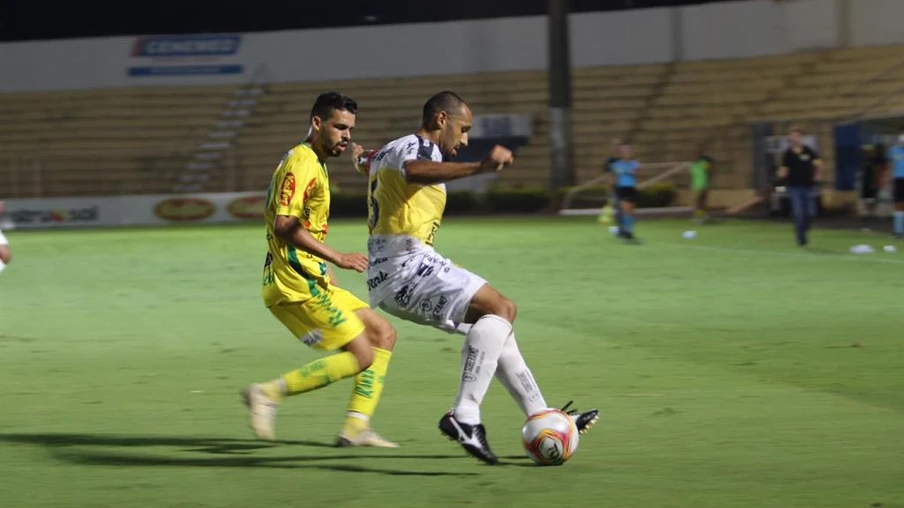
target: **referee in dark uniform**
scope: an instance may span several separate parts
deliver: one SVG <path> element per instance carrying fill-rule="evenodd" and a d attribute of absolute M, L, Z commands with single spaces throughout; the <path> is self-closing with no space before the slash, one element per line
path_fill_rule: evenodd
<path fill-rule="evenodd" d="M 802 143 L 803 131 L 799 128 L 792 128 L 789 134 L 790 147 L 784 152 L 778 177 L 785 180 L 788 196 L 791 202 L 798 246 L 806 246 L 808 242 L 808 232 L 817 213 L 814 191 L 817 183 L 822 179 L 822 161 L 816 151 Z"/>

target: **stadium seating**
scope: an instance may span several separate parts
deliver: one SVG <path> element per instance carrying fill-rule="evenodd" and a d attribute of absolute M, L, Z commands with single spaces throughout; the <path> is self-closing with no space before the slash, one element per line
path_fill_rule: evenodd
<path fill-rule="evenodd" d="M 261 189 L 267 184 L 270 173 L 284 151 L 306 135 L 309 103 L 324 89 L 336 89 L 356 98 L 361 106 L 354 138 L 362 145 L 375 147 L 416 127 L 423 99 L 441 89 L 453 89 L 468 99 L 477 114 L 526 113 L 533 117 L 533 135 L 528 146 L 519 149 L 517 168 L 501 174 L 501 186 L 542 187 L 549 181 L 549 135 L 548 76 L 543 70 L 468 75 L 271 84 L 264 86 L 207 86 L 74 91 L 0 95 L 0 182 L 6 195 L 14 197 Z M 904 94 L 895 94 L 904 84 L 904 59 L 900 46 L 845 49 L 760 58 L 644 65 L 577 68 L 573 73 L 572 139 L 577 176 L 581 182 L 596 177 L 616 135 L 631 138 L 639 158 L 646 161 L 686 161 L 701 146 L 718 162 L 714 185 L 725 188 L 749 188 L 751 163 L 750 121 L 774 121 L 783 128 L 791 121 L 809 126 L 830 146 L 831 122 L 861 114 L 904 110 Z M 341 190 L 362 191 L 366 183 L 345 158 L 330 165 L 332 178 Z"/>

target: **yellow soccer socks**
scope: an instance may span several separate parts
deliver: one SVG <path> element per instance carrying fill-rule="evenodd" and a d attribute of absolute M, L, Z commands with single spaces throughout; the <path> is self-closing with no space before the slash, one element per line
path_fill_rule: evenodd
<path fill-rule="evenodd" d="M 347 352 L 342 352 L 309 363 L 299 369 L 286 373 L 278 379 L 261 385 L 265 395 L 275 401 L 280 401 L 283 396 L 305 393 L 318 389 L 345 378 L 353 376 L 360 371 L 360 366 L 354 354 Z"/>
<path fill-rule="evenodd" d="M 392 353 L 391 351 L 379 348 L 374 348 L 374 361 L 370 367 L 356 376 L 355 385 L 347 409 L 347 415 L 343 431 L 347 436 L 354 436 L 369 426 L 369 420 L 375 411 L 383 390 L 385 379 Z"/>

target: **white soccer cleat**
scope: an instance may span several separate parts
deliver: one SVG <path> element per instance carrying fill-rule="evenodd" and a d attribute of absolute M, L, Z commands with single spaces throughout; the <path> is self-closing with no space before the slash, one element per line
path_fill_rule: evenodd
<path fill-rule="evenodd" d="M 336 445 L 338 447 L 365 447 L 388 448 L 399 448 L 400 445 L 384 438 L 372 429 L 368 428 L 363 430 L 353 437 L 349 436 L 343 432 L 339 436 Z"/>
<path fill-rule="evenodd" d="M 275 441 L 275 422 L 278 405 L 278 402 L 268 397 L 259 384 L 254 384 L 246 388 L 242 393 L 242 397 L 245 405 L 249 413 L 249 425 L 254 432 L 258 439 L 269 441 Z"/>

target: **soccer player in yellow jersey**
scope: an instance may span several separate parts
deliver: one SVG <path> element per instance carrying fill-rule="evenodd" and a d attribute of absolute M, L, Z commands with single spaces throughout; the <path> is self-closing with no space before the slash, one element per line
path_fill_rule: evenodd
<path fill-rule="evenodd" d="M 395 337 L 395 331 L 388 322 L 351 293 L 333 285 L 327 262 L 344 269 L 365 272 L 368 263 L 365 255 L 341 253 L 324 243 L 327 235 L 330 206 L 330 189 L 326 160 L 341 155 L 347 147 L 355 124 L 357 105 L 353 99 L 330 91 L 318 97 L 311 111 L 309 135 L 304 143 L 293 148 L 285 155 L 273 174 L 268 191 L 265 217 L 268 249 L 263 271 L 262 294 L 264 302 L 271 312 L 298 339 L 314 349 L 336 353 L 310 363 L 269 382 L 250 385 L 242 394 L 249 411 L 251 427 L 260 439 L 273 440 L 277 406 L 284 397 L 309 392 L 348 377 L 356 376 L 345 423 L 337 442 L 339 446 L 398 447 L 374 432 L 368 424 L 381 395 Z"/>
<path fill-rule="evenodd" d="M 431 97 L 423 107 L 421 127 L 414 133 L 392 141 L 378 151 L 363 158 L 364 148 L 354 145 L 353 152 L 359 171 L 369 164 L 369 258 L 368 281 L 370 304 L 402 319 L 465 335 L 461 358 L 461 374 L 459 392 L 452 411 L 442 417 L 438 426 L 445 435 L 457 441 L 473 456 L 491 465 L 499 462 L 488 445 L 480 416 L 480 406 L 494 374 L 528 416 L 547 409 L 546 402 L 518 348 L 513 329 L 517 306 L 480 277 L 454 264 L 434 250 L 433 243 L 441 223 L 446 201 L 445 182 L 483 172 L 497 171 L 513 163 L 512 151 L 500 146 L 495 146 L 485 160 L 478 162 L 450 162 L 460 147 L 466 146 L 473 119 L 469 105 L 456 94 L 446 91 Z M 578 428 L 583 433 L 598 420 L 598 411 L 592 410 L 584 413 L 570 412 Z"/>

